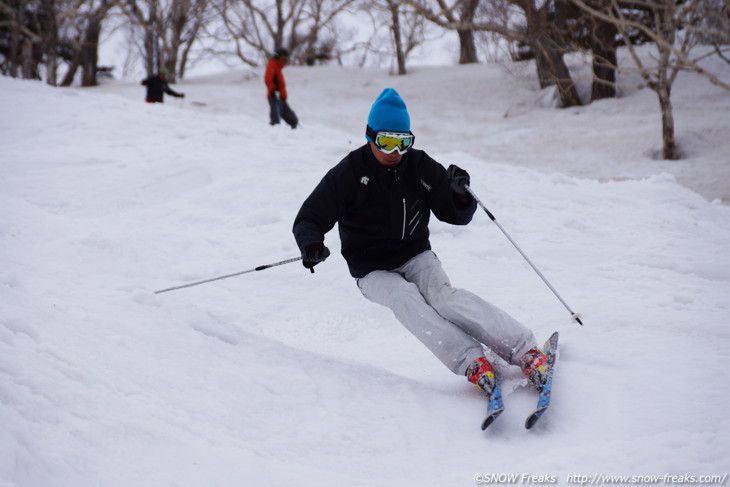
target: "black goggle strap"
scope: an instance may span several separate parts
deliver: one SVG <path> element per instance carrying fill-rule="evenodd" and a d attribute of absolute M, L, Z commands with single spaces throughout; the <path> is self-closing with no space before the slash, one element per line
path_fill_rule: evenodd
<path fill-rule="evenodd" d="M 376 140 L 377 134 L 369 125 L 366 125 L 366 135 L 368 138 L 370 140 L 374 142 Z"/>

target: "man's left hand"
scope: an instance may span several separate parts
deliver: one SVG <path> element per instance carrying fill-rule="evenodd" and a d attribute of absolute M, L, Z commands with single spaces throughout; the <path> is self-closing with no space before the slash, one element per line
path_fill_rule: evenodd
<path fill-rule="evenodd" d="M 470 177 L 467 171 L 458 167 L 458 166 L 452 164 L 448 167 L 447 171 L 451 187 L 455 193 L 461 196 L 467 196 L 466 186 L 470 185 Z"/>

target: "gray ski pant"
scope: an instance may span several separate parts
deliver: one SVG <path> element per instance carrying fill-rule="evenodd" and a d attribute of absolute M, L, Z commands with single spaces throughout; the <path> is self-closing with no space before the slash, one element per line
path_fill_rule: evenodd
<path fill-rule="evenodd" d="M 468 291 L 452 287 L 449 280 L 436 255 L 430 250 L 416 256 L 400 267 L 389 271 L 374 271 L 357 280 L 358 288 L 367 299 L 390 308 L 397 319 L 454 373 L 463 375 L 471 362 L 484 355 L 482 344 L 510 364 L 518 365 L 518 359 L 527 351 L 537 345 L 532 332 L 505 312 Z"/>

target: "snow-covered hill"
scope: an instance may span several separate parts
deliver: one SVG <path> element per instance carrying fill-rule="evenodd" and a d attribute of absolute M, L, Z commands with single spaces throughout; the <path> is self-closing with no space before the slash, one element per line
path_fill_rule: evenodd
<path fill-rule="evenodd" d="M 551 110 L 529 76 L 515 79 L 496 66 L 420 68 L 407 77 L 391 77 L 382 72 L 336 68 L 286 68 L 291 100 L 304 125 L 299 130 L 268 126 L 260 70 L 190 80 L 177 86 L 188 98 L 153 106 L 144 104 L 142 86 L 119 82 L 92 89 L 53 89 L 38 83 L 0 78 L 0 476 L 1 487 L 322 486 L 466 486 L 478 484 L 486 474 L 533 474 L 566 485 L 577 474 L 662 475 L 726 475 L 730 456 L 730 421 L 727 416 L 730 350 L 730 208 L 714 198 L 728 199 L 727 156 L 730 152 L 730 96 L 694 75 L 682 74 L 675 90 L 678 137 L 689 159 L 670 163 L 650 158 L 660 147 L 659 117 L 653 93 L 639 92 L 573 110 Z M 432 242 L 454 284 L 478 293 L 530 326 L 541 340 L 559 329 L 562 345 L 552 408 L 532 432 L 521 426 L 535 399 L 514 369 L 499 364 L 510 385 L 506 412 L 486 433 L 479 430 L 486 403 L 474 387 L 445 369 L 386 310 L 363 299 L 337 252 L 312 275 L 297 263 L 157 296 L 154 290 L 251 268 L 299 255 L 289 229 L 296 211 L 324 172 L 361 143 L 370 102 L 384 86 L 396 86 L 409 105 L 418 145 L 446 165 L 455 163 L 470 171 L 474 190 L 586 323 L 579 327 L 483 212 L 466 228 L 433 223 Z M 338 250 L 337 232 L 330 232 L 327 245 Z"/>

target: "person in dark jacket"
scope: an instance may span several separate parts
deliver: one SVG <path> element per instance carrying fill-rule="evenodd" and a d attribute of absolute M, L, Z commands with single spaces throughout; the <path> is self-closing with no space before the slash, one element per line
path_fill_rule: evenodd
<path fill-rule="evenodd" d="M 282 118 L 294 130 L 298 124 L 298 117 L 287 102 L 288 96 L 285 80 L 283 74 L 283 69 L 288 62 L 289 58 L 289 53 L 287 49 L 280 46 L 269 60 L 266 69 L 264 79 L 267 90 L 267 98 L 270 108 L 270 125 L 274 125 L 279 124 Z"/>
<path fill-rule="evenodd" d="M 468 291 L 453 287 L 431 247 L 428 226 L 431 213 L 441 221 L 463 226 L 471 222 L 477 203 L 465 189 L 471 179 L 466 171 L 454 165 L 446 169 L 423 151 L 413 148 L 415 137 L 410 130 L 410 119 L 405 103 L 395 89 L 384 89 L 372 106 L 366 129 L 366 144 L 353 151 L 327 173 L 303 204 L 294 221 L 293 232 L 302 254 L 304 267 L 312 269 L 331 255 L 324 243 L 325 235 L 338 223 L 341 242 L 341 252 L 361 292 L 367 299 L 390 308 L 397 319 L 454 373 L 465 376 L 490 396 L 496 381 L 492 366 L 484 355 L 483 345 L 510 364 L 518 365 L 536 386 L 540 387 L 544 379 L 547 357 L 537 347 L 533 333 L 505 312 Z"/>
<path fill-rule="evenodd" d="M 166 80 L 167 72 L 163 67 L 158 74 L 149 77 L 141 82 L 141 84 L 147 87 L 146 102 L 149 103 L 164 103 L 164 93 L 180 98 L 184 98 L 184 93 L 179 93 L 171 89 Z"/>

